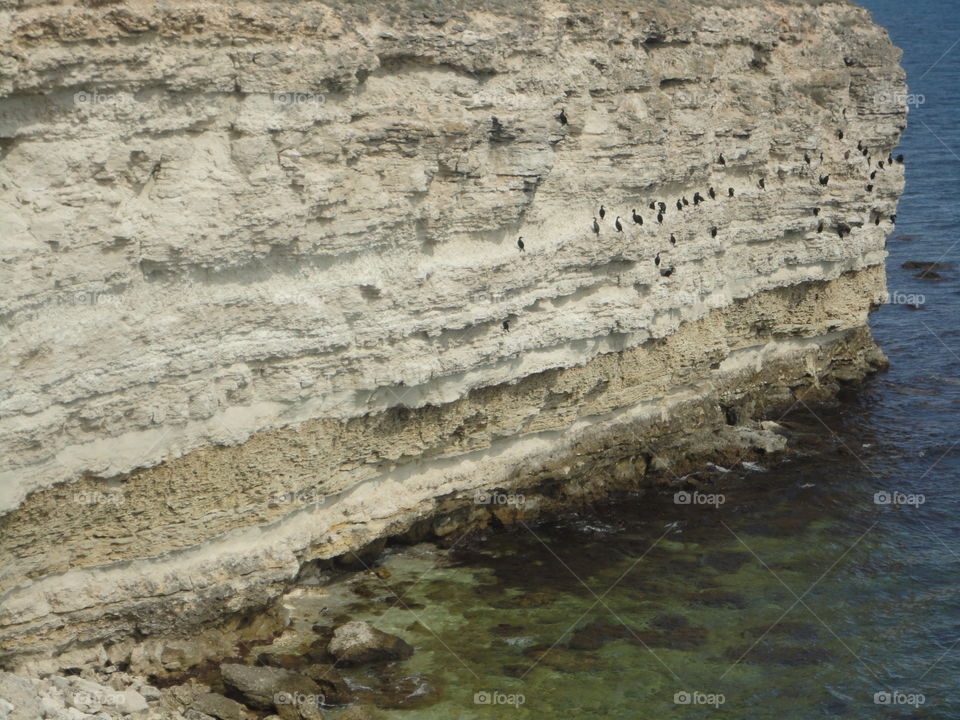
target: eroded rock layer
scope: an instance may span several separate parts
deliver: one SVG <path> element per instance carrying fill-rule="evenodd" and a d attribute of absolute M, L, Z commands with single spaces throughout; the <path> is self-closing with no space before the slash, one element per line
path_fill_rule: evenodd
<path fill-rule="evenodd" d="M 525 488 L 543 509 L 577 496 L 669 475 L 687 458 L 717 452 L 767 410 L 820 399 L 883 363 L 866 327 L 868 311 L 884 300 L 884 244 L 903 184 L 902 165 L 889 158 L 906 121 L 899 53 L 864 10 L 845 2 L 683 2 L 594 6 L 545 2 L 529 13 L 487 1 L 441 13 L 388 5 L 185 3 L 0 4 L 0 309 L 4 363 L 0 372 L 0 653 L 43 652 L 120 635 L 181 631 L 270 601 L 310 559 L 332 557 L 431 521 L 436 534 L 508 512 L 474 503 L 477 490 Z"/>

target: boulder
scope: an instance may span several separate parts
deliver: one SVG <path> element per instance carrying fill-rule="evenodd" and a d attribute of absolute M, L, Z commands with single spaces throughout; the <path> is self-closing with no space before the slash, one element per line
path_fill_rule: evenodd
<path fill-rule="evenodd" d="M 0 697 L 13 707 L 7 711 L 7 720 L 33 720 L 39 701 L 39 697 L 30 681 L 20 676 L 5 672 L 0 672 Z"/>
<path fill-rule="evenodd" d="M 409 658 L 413 653 L 413 648 L 401 638 L 384 632 L 363 621 L 351 621 L 337 628 L 328 646 L 328 652 L 344 665 L 355 665 L 374 662 L 384 662 Z"/>
<path fill-rule="evenodd" d="M 221 675 L 225 685 L 240 694 L 249 706 L 265 710 L 278 709 L 289 704 L 288 699 L 292 697 L 307 696 L 322 697 L 322 690 L 314 681 L 297 672 L 283 669 L 263 666 L 248 666 L 240 664 L 225 663 L 220 666 Z"/>
<path fill-rule="evenodd" d="M 246 720 L 251 714 L 245 706 L 220 694 L 211 692 L 199 695 L 192 703 L 191 709 L 208 716 L 221 720 Z"/>

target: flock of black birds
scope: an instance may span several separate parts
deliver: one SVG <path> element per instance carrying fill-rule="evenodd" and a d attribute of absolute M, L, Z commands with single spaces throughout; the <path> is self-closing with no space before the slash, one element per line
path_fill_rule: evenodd
<path fill-rule="evenodd" d="M 880 159 L 868 177 L 872 181 L 876 179 L 877 171 L 895 163 L 904 164 L 904 154 L 898 154 L 895 159 L 891 153 L 885 161 Z M 658 224 L 662 224 L 667 210 L 666 202 L 653 200 L 647 205 L 650 210 L 655 211 Z M 598 209 L 599 222 L 597 217 L 593 217 L 592 230 L 595 235 L 600 236 L 602 224 L 608 211 L 602 203 Z M 675 267 L 662 268 L 660 253 L 656 253 L 654 262 L 662 277 L 670 277 L 675 271 Z M 851 234 L 852 228 L 846 222 L 837 222 L 836 231 L 840 239 Z M 857 144 L 857 150 L 865 157 L 869 169 L 872 161 L 867 147 L 860 140 Z M 675 207 L 678 212 L 682 212 L 690 203 L 685 195 L 676 200 Z M 631 211 L 631 218 L 634 224 L 644 226 L 643 218 L 634 207 Z M 695 207 L 707 201 L 698 190 L 693 196 L 693 203 Z M 879 225 L 884 215 L 875 210 L 870 212 L 875 225 Z M 830 174 L 819 174 L 819 185 L 826 187 L 830 180 Z M 616 232 L 623 233 L 624 229 L 620 216 L 616 216 L 614 224 Z M 720 167 L 725 167 L 727 163 L 724 153 L 720 153 L 716 162 Z M 563 126 L 569 122 L 564 110 L 556 117 Z M 706 193 L 711 200 L 716 200 L 717 192 L 711 185 Z M 766 191 L 766 180 L 762 175 L 758 180 L 757 185 L 762 191 Z M 717 238 L 719 230 L 715 225 L 709 228 L 710 238 Z M 516 241 L 520 252 L 526 251 L 522 236 Z M 802 158 L 809 167 L 813 161 L 806 151 Z M 824 231 L 824 223 L 821 219 L 816 227 L 818 235 Z M 728 187 L 727 198 L 735 197 L 734 187 Z M 844 137 L 844 130 L 837 130 L 837 138 L 842 141 Z M 812 210 L 815 217 L 820 216 L 821 208 L 817 207 Z M 670 243 L 675 246 L 677 242 L 675 235 L 671 232 Z M 896 224 L 896 214 L 892 214 L 888 218 L 892 224 Z M 868 193 L 874 190 L 873 182 L 865 186 Z M 505 331 L 509 331 L 509 321 L 504 321 L 502 325 Z M 823 152 L 818 156 L 823 163 Z M 850 152 L 846 151 L 845 157 L 849 158 Z"/>

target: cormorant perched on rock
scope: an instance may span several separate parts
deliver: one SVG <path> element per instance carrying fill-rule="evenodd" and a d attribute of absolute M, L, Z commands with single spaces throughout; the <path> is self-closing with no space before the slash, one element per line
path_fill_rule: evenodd
<path fill-rule="evenodd" d="M 811 165 L 811 159 L 809 155 L 810 154 L 804 153 L 804 160 L 807 165 Z"/>
<path fill-rule="evenodd" d="M 869 152 L 867 147 L 864 147 L 862 151 L 862 155 L 865 157 L 867 157 L 869 156 Z"/>
<path fill-rule="evenodd" d="M 708 194 L 712 200 L 715 199 L 716 195 L 714 188 L 714 187 L 711 186 L 708 191 Z"/>
<path fill-rule="evenodd" d="M 663 220 L 663 216 L 662 212 L 658 212 L 657 217 L 657 221 L 662 224 Z"/>
<path fill-rule="evenodd" d="M 711 233 L 711 237 L 714 238 L 716 237 L 718 232 L 718 228 L 714 226 L 713 228 L 712 226 L 710 233 Z"/>
<path fill-rule="evenodd" d="M 676 245 L 676 239 L 673 233 L 671 233 L 670 240 L 671 245 Z"/>
<path fill-rule="evenodd" d="M 815 207 L 813 211 L 814 216 L 818 216 L 820 212 L 821 209 L 819 207 Z"/>
<path fill-rule="evenodd" d="M 877 164 L 880 169 L 884 169 L 885 167 L 885 163 L 883 160 L 879 160 Z"/>
<path fill-rule="evenodd" d="M 676 202 L 676 207 L 678 211 L 682 211 L 683 209 L 683 204 L 679 198 Z"/>
<path fill-rule="evenodd" d="M 870 177 L 871 180 L 875 179 L 877 171 L 875 170 L 871 172 L 869 177 Z"/>
<path fill-rule="evenodd" d="M 896 162 L 899 164 L 904 164 L 905 160 L 904 156 L 903 154 L 899 154 L 896 158 Z"/>
<path fill-rule="evenodd" d="M 881 214 L 877 213 L 875 220 L 875 225 L 879 225 L 882 218 Z"/>
<path fill-rule="evenodd" d="M 892 154 L 889 154 L 887 159 L 887 163 L 891 165 L 894 163 L 894 158 Z"/>
<path fill-rule="evenodd" d="M 868 192 L 872 192 L 874 188 L 874 185 L 872 184 L 868 184 L 866 187 L 866 191 Z"/>
<path fill-rule="evenodd" d="M 732 187 L 728 188 L 728 197 L 734 197 L 734 189 L 735 188 Z"/>
<path fill-rule="evenodd" d="M 837 227 L 838 234 L 841 239 L 843 238 L 844 234 L 849 235 L 851 231 L 850 226 L 844 223 L 839 223 Z"/>
<path fill-rule="evenodd" d="M 821 163 L 823 163 L 824 157 L 823 152 L 820 152 L 819 159 Z"/>
<path fill-rule="evenodd" d="M 823 231 L 824 224 L 821 220 L 821 222 L 819 222 L 817 230 L 818 233 L 822 233 Z"/>
<path fill-rule="evenodd" d="M 517 245 L 520 251 L 523 252 L 525 251 L 525 246 L 523 241 L 523 237 L 522 236 L 518 238 Z"/>
<path fill-rule="evenodd" d="M 682 197 L 682 202 L 684 206 L 688 206 L 689 204 L 689 202 L 685 196 Z"/>
<path fill-rule="evenodd" d="M 840 130 L 838 130 L 838 132 L 837 136 L 839 140 L 843 140 L 844 138 L 844 134 L 842 129 Z"/>
<path fill-rule="evenodd" d="M 597 221 L 596 217 L 594 217 L 593 222 L 593 232 L 598 235 L 599 235 L 600 231 L 600 227 Z"/>
<path fill-rule="evenodd" d="M 850 156 L 850 152 L 848 149 L 844 154 L 844 158 L 845 160 L 849 160 Z"/>
<path fill-rule="evenodd" d="M 656 266 L 659 266 L 661 261 L 660 255 L 659 253 L 654 257 L 654 262 Z"/>
<path fill-rule="evenodd" d="M 568 124 L 568 119 L 565 113 L 565 109 L 561 109 L 560 113 L 557 118 L 563 126 Z"/>
<path fill-rule="evenodd" d="M 664 212 L 665 213 L 667 209 L 665 202 L 661 201 L 659 203 L 659 208 L 660 212 Z"/>
<path fill-rule="evenodd" d="M 758 182 L 758 187 L 759 185 L 760 189 L 765 190 L 765 178 L 761 177 Z"/>
<path fill-rule="evenodd" d="M 661 269 L 659 274 L 663 277 L 670 277 L 673 273 L 675 269 L 672 265 L 671 267 L 665 269 Z"/>
<path fill-rule="evenodd" d="M 643 217 L 637 214 L 635 208 L 632 211 L 632 218 L 635 224 L 643 225 Z"/>
<path fill-rule="evenodd" d="M 603 205 L 601 205 L 599 209 L 599 215 L 601 220 L 603 220 L 605 216 L 606 212 L 606 211 Z"/>
<path fill-rule="evenodd" d="M 823 186 L 827 186 L 829 181 L 830 176 L 829 174 L 825 176 L 821 175 L 819 179 L 819 183 Z"/>
<path fill-rule="evenodd" d="M 695 206 L 698 206 L 700 202 L 704 202 L 704 199 L 698 191 L 694 195 L 693 201 Z"/>
<path fill-rule="evenodd" d="M 857 148 L 858 151 L 860 151 L 864 148 L 863 147 L 862 141 L 858 141 Z"/>
<path fill-rule="evenodd" d="M 655 210 L 656 208 L 656 203 L 655 201 L 651 201 L 648 207 L 650 208 L 648 209 Z"/>
<path fill-rule="evenodd" d="M 617 232 L 623 232 L 623 228 L 619 216 L 617 216 L 615 221 L 615 225 Z"/>
<path fill-rule="evenodd" d="M 897 220 L 897 216 L 896 214 L 892 214 L 889 219 L 890 219 L 891 223 L 895 225 Z"/>
<path fill-rule="evenodd" d="M 719 164 L 724 166 L 726 165 L 726 161 L 722 153 L 719 155 L 718 162 Z"/>
<path fill-rule="evenodd" d="M 502 322 L 502 329 L 505 331 L 509 332 L 510 328 L 509 321 L 506 320 Z"/>

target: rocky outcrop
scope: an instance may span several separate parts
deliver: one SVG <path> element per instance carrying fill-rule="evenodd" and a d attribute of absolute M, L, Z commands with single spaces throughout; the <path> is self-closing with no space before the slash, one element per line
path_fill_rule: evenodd
<path fill-rule="evenodd" d="M 466 10 L 336 3 L 0 4 L 0 310 L 4 362 L 0 383 L 0 657 L 13 664 L 19 655 L 193 628 L 271 601 L 312 559 L 333 557 L 426 525 L 439 536 L 465 524 L 507 519 L 522 488 L 553 488 L 529 499 L 541 505 L 675 473 L 685 457 L 720 451 L 767 409 L 825 398 L 884 362 L 866 329 L 867 312 L 885 299 L 884 244 L 903 184 L 902 165 L 887 162 L 906 120 L 899 53 L 865 11 L 847 2 L 675 2 L 668 8 L 548 2 L 534 12 L 485 0 Z"/>

